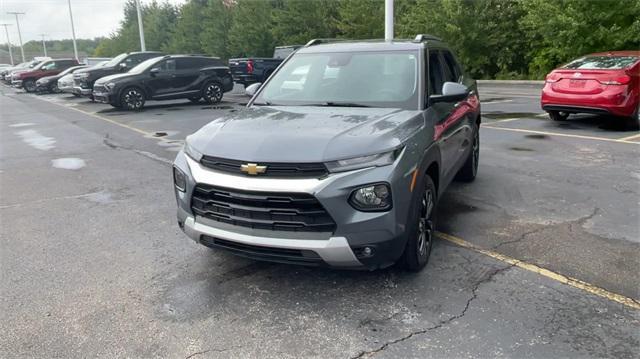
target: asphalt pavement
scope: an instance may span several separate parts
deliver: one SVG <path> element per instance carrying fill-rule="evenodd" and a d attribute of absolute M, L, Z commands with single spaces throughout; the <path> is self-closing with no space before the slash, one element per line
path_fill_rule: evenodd
<path fill-rule="evenodd" d="M 241 93 L 226 95 L 223 103 L 214 106 L 180 101 L 149 103 L 142 112 L 127 112 L 67 95 L 36 96 L 0 86 L 0 357 L 65 357 L 275 358 L 440 357 L 598 357 L 637 358 L 640 345 L 640 219 L 638 206 L 640 189 L 640 133 L 623 125 L 619 119 L 596 116 L 577 116 L 559 124 L 551 121 L 540 111 L 538 85 L 481 85 L 483 119 L 479 175 L 473 184 L 454 183 L 440 201 L 438 229 L 440 233 L 427 268 L 416 275 L 395 268 L 366 272 L 309 268 L 250 261 L 197 245 L 182 234 L 176 223 L 170 163 L 187 135 L 214 119 L 242 108 L 247 99 Z"/>

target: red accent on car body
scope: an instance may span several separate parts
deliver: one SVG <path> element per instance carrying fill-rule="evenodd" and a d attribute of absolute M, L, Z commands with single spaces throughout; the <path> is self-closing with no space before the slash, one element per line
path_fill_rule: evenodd
<path fill-rule="evenodd" d="M 449 115 L 445 121 L 434 126 L 434 142 L 440 139 L 445 131 L 456 123 L 469 113 L 473 113 L 477 111 L 480 103 L 478 96 L 476 94 L 472 94 L 464 100 L 458 103 L 456 107 Z"/>
<path fill-rule="evenodd" d="M 250 74 L 252 74 L 254 70 L 254 63 L 252 59 L 249 59 L 247 62 L 247 72 Z"/>
<path fill-rule="evenodd" d="M 580 69 L 558 68 L 547 75 L 541 97 L 541 106 L 562 106 L 603 110 L 613 115 L 628 117 L 632 116 L 638 108 L 640 100 L 640 60 L 624 68 L 618 69 Z M 640 51 L 614 51 L 610 52 L 590 54 L 585 56 L 635 56 L 640 57 Z"/>

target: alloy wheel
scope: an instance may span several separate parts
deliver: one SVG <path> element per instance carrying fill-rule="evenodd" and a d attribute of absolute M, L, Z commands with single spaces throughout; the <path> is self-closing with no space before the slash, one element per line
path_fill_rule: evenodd
<path fill-rule="evenodd" d="M 433 193 L 431 189 L 427 189 L 421 201 L 421 213 L 419 219 L 418 228 L 417 251 L 420 257 L 426 257 L 431 249 L 433 236 L 433 222 L 432 218 L 434 206 L 435 206 Z"/>
<path fill-rule="evenodd" d="M 223 96 L 223 93 L 222 88 L 217 84 L 216 83 L 208 85 L 205 91 L 205 97 L 208 101 L 212 103 L 216 103 L 220 102 Z"/>
<path fill-rule="evenodd" d="M 141 108 L 143 103 L 143 96 L 141 92 L 136 89 L 131 89 L 126 92 L 126 93 L 124 97 L 124 101 L 129 109 L 133 109 L 133 110 Z"/>

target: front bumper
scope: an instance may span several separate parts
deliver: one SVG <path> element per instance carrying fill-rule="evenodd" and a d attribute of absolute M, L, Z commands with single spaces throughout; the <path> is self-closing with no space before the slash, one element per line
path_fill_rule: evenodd
<path fill-rule="evenodd" d="M 106 92 L 93 92 L 93 96 L 95 101 L 107 104 L 114 103 L 114 95 Z"/>
<path fill-rule="evenodd" d="M 190 238 L 199 243 L 209 246 L 213 238 L 253 247 L 247 250 L 253 253 L 272 248 L 289 250 L 308 251 L 318 256 L 322 263 L 311 263 L 335 267 L 372 269 L 383 268 L 393 264 L 403 252 L 407 238 L 405 231 L 411 198 L 410 185 L 413 168 L 405 168 L 401 161 L 389 166 L 371 168 L 334 174 L 319 179 L 313 178 L 289 179 L 251 177 L 220 172 L 209 169 L 187 156 L 181 151 L 173 164 L 187 175 L 187 187 L 184 192 L 175 190 L 178 207 L 177 215 L 179 225 Z M 192 193 L 197 183 L 238 190 L 260 192 L 304 193 L 311 194 L 318 200 L 335 221 L 336 229 L 332 232 L 311 232 L 281 231 L 249 228 L 216 221 L 195 215 L 191 208 Z M 353 190 L 364 185 L 377 182 L 388 182 L 392 187 L 393 208 L 385 212 L 363 212 L 355 210 L 347 201 Z M 284 260 L 280 257 L 250 256 L 252 258 L 305 265 L 300 261 Z M 373 248 L 373 255 L 363 256 L 361 250 L 365 247 Z"/>
<path fill-rule="evenodd" d="M 92 94 L 92 89 L 89 89 L 83 88 L 79 86 L 75 86 L 74 85 L 72 93 L 83 96 L 91 96 Z"/>
<path fill-rule="evenodd" d="M 22 85 L 23 81 L 21 80 L 12 80 L 11 82 L 11 86 L 17 88 L 22 88 Z"/>

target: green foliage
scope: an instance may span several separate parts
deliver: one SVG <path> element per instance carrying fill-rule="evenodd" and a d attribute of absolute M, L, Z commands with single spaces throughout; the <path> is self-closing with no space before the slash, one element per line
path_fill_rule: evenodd
<path fill-rule="evenodd" d="M 640 0 L 395 0 L 396 38 L 412 38 L 418 33 L 428 33 L 442 37 L 453 49 L 467 71 L 475 78 L 539 78 L 561 63 L 590 52 L 627 49 L 636 50 L 640 48 Z M 244 56 L 272 56 L 274 46 L 302 44 L 313 38 L 330 38 L 337 37 L 353 39 L 382 38 L 384 34 L 384 0 L 188 0 L 178 8 L 166 3 L 143 4 L 143 11 L 147 48 L 153 50 L 161 49 L 171 53 L 204 53 L 224 58 Z M 113 56 L 122 52 L 139 50 L 139 43 L 134 0 L 129 0 L 124 7 L 125 17 L 118 31 L 100 43 L 95 52 L 98 56 Z"/>

